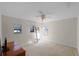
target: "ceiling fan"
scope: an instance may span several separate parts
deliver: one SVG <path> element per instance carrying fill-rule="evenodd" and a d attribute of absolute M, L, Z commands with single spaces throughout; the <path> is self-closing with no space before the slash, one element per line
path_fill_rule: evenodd
<path fill-rule="evenodd" d="M 45 16 L 44 12 L 40 11 L 38 11 L 40 14 L 40 16 L 39 16 L 43 22 L 46 18 L 46 14 Z"/>
<path fill-rule="evenodd" d="M 51 15 L 47 15 L 51 13 L 47 13 L 47 14 L 42 11 L 38 11 L 38 12 L 40 15 L 36 17 L 41 17 L 39 18 L 43 21 L 42 22 L 46 20 L 48 17 L 49 16 Z"/>

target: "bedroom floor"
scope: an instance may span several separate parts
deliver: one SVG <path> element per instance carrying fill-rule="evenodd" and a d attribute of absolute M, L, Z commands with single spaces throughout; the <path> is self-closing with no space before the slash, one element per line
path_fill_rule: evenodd
<path fill-rule="evenodd" d="M 26 55 L 31 56 L 73 56 L 77 55 L 77 50 L 74 48 L 66 46 L 60 44 L 52 43 L 46 43 L 42 44 L 41 42 L 41 44 L 37 43 L 35 44 L 25 45 L 23 46 L 26 51 L 27 51 Z"/>

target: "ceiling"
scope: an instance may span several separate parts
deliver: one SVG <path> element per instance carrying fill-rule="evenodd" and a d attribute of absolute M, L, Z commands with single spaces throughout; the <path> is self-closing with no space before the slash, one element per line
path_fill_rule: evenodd
<path fill-rule="evenodd" d="M 28 20 L 39 22 L 41 22 L 40 17 L 37 17 L 41 14 L 37 11 L 42 11 L 46 16 L 47 17 L 47 21 L 52 21 L 61 20 L 66 18 L 77 17 L 79 14 L 79 3 L 77 2 L 0 2 L 0 7 L 3 15 L 5 15 L 14 17 Z"/>

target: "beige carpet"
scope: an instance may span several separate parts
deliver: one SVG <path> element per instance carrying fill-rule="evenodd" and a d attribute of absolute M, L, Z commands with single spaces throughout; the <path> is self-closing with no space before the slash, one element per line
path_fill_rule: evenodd
<path fill-rule="evenodd" d="M 26 54 L 28 56 L 73 56 L 77 55 L 77 50 L 74 48 L 62 45 L 61 44 L 51 43 L 40 44 L 36 43 L 36 44 L 25 45 L 23 46 L 26 51 L 27 51 Z"/>

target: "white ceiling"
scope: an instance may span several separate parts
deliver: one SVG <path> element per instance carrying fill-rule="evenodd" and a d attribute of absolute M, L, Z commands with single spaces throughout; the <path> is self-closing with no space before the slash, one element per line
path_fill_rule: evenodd
<path fill-rule="evenodd" d="M 15 3 L 11 2 L 0 2 L 0 7 L 2 11 L 2 14 L 5 15 L 14 17 L 23 19 L 35 21 L 40 22 L 40 18 L 36 16 L 41 15 L 37 12 L 39 11 L 42 11 L 46 14 L 48 21 L 52 21 L 59 20 L 72 17 L 75 17 L 79 15 L 79 3 L 77 2 L 13 2 Z"/>

